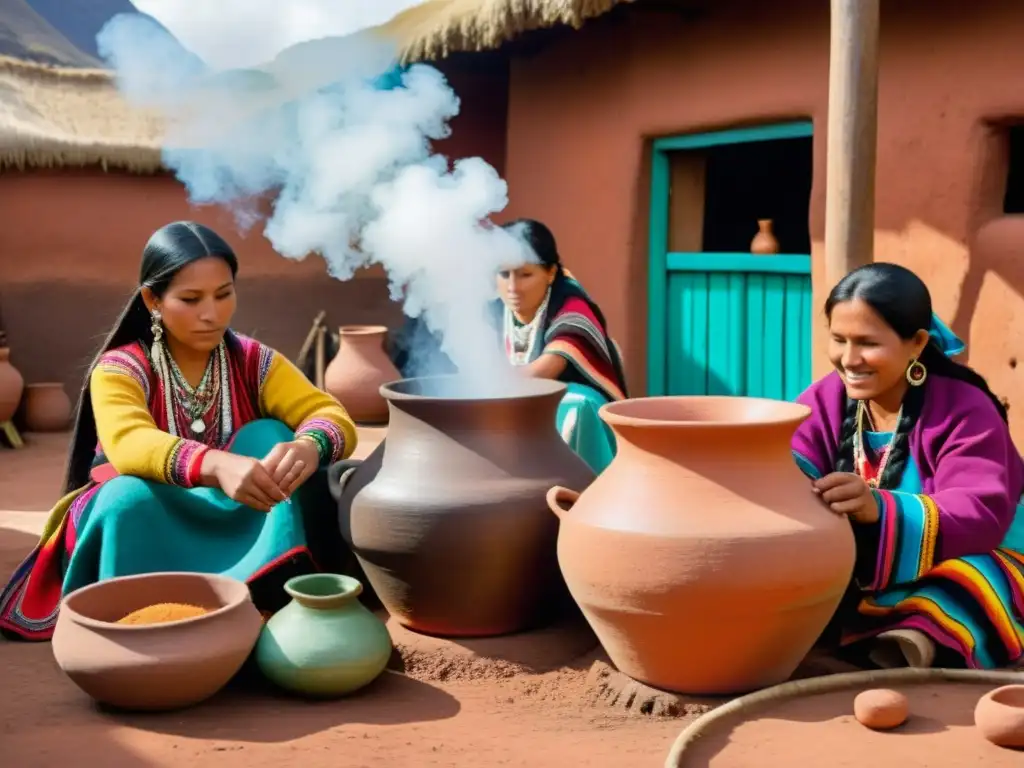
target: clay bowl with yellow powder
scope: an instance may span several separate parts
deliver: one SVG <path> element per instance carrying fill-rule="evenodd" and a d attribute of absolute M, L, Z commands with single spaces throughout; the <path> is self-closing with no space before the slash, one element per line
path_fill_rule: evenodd
<path fill-rule="evenodd" d="M 84 587 L 67 595 L 62 602 L 52 641 L 53 654 L 59 666 L 78 687 L 101 704 L 127 710 L 157 711 L 177 709 L 197 704 L 218 692 L 240 669 L 256 644 L 263 622 L 244 583 L 224 576 L 195 573 L 155 573 L 111 579 Z"/>

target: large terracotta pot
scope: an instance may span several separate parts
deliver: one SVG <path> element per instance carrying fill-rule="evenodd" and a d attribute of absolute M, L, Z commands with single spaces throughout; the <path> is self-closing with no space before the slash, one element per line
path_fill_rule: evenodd
<path fill-rule="evenodd" d="M 791 458 L 790 441 L 797 426 L 810 414 L 807 406 L 774 400 L 734 397 L 660 397 L 626 400 L 603 406 L 600 415 L 615 432 L 619 451 L 609 466 L 582 495 L 565 488 L 551 488 L 547 500 L 561 521 L 557 555 L 568 587 L 615 665 L 626 675 L 660 689 L 697 694 L 731 694 L 777 684 L 789 678 L 827 624 L 851 579 L 855 551 L 850 523 L 825 508 Z"/>
<path fill-rule="evenodd" d="M 556 561 L 557 521 L 546 508 L 545 493 L 555 483 L 586 487 L 594 477 L 593 471 L 564 443 L 556 428 L 556 411 L 567 386 L 556 381 L 523 379 L 517 394 L 473 399 L 459 397 L 459 377 L 427 377 L 398 381 L 381 389 L 391 408 L 388 437 L 363 463 L 345 462 L 335 466 L 334 471 L 356 466 L 342 487 L 334 480 L 342 534 L 358 558 L 373 589 L 387 611 L 408 629 L 439 636 L 495 636 L 532 628 L 573 608 Z"/>
<path fill-rule="evenodd" d="M 9 358 L 10 350 L 6 347 L 0 346 L 0 423 L 11 420 L 20 402 L 24 388 L 24 379 L 16 368 L 10 363 Z"/>
<path fill-rule="evenodd" d="M 26 430 L 30 432 L 60 432 L 67 429 L 70 422 L 73 406 L 61 383 L 38 383 L 27 385 L 24 393 L 25 400 L 24 413 Z"/>
<path fill-rule="evenodd" d="M 224 576 L 193 573 L 155 573 L 107 580 L 78 589 L 64 598 L 53 634 L 52 649 L 58 665 L 85 693 L 102 703 L 124 709 L 153 711 L 176 709 L 201 702 L 220 690 L 240 669 L 256 643 L 263 621 L 251 600 L 247 584 Z M 131 612 L 159 603 L 181 603 L 210 609 L 205 615 L 158 624 L 128 625 L 115 623 Z"/>
<path fill-rule="evenodd" d="M 324 388 L 341 402 L 355 421 L 363 423 L 381 423 L 387 421 L 388 415 L 387 403 L 380 393 L 380 386 L 402 378 L 383 348 L 388 328 L 382 326 L 365 326 L 343 326 L 339 328 L 339 350 L 324 372 Z"/>

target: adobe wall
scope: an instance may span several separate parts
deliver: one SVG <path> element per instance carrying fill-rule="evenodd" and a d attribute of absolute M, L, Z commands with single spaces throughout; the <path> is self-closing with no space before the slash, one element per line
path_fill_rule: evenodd
<path fill-rule="evenodd" d="M 151 233 L 170 220 L 191 219 L 210 225 L 230 241 L 240 258 L 239 309 L 234 326 L 295 358 L 317 312 L 326 309 L 330 324 L 381 323 L 394 327 L 402 322 L 400 307 L 390 301 L 384 273 L 371 270 L 344 284 L 327 276 L 322 258 L 313 255 L 298 263 L 275 253 L 257 225 L 247 237 L 239 234 L 229 213 L 215 208 L 191 208 L 183 186 L 169 175 L 141 176 L 86 168 L 82 170 L 38 170 L 0 174 L 0 322 L 7 332 L 13 361 L 28 382 L 62 381 L 74 399 L 92 356 L 137 284 L 140 254 Z M 501 171 L 503 161 L 506 94 L 501 80 L 458 70 L 449 72 L 450 81 L 463 99 L 462 113 L 453 121 L 453 136 L 435 147 L 452 158 L 481 155 Z"/>
<path fill-rule="evenodd" d="M 815 127 L 813 191 L 809 215 L 815 263 L 820 265 L 823 248 L 829 41 L 828 4 L 813 0 L 793 0 L 785 4 L 735 0 L 727 3 L 705 3 L 711 10 L 684 17 L 680 12 L 646 10 L 641 2 L 602 18 L 528 56 L 514 57 L 511 66 L 506 172 L 512 195 L 511 214 L 543 218 L 554 230 L 565 259 L 603 307 L 625 353 L 633 393 L 643 394 L 645 374 L 649 138 L 810 117 Z M 930 285 L 937 309 L 970 344 L 970 361 L 1011 404 L 1012 424 L 1019 443 L 1024 446 L 1024 368 L 1014 367 L 1024 352 L 1024 217 L 1002 216 L 1006 155 L 1004 136 L 995 123 L 1024 116 L 1024 46 L 1024 6 L 1011 0 L 965 3 L 955 0 L 883 2 L 877 180 L 876 259 L 903 263 L 917 271 Z M 817 318 L 815 371 L 825 373 L 823 318 Z M 828 290 L 817 269 L 814 301 L 819 307 Z"/>

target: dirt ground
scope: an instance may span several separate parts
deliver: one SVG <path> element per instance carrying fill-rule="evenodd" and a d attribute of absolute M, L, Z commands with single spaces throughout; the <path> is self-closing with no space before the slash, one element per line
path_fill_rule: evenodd
<path fill-rule="evenodd" d="M 304 768 L 428 766 L 513 766 L 553 768 L 587 764 L 594 768 L 660 766 L 686 720 L 638 715 L 586 700 L 587 676 L 593 657 L 584 657 L 566 667 L 543 674 L 518 673 L 508 678 L 474 674 L 419 675 L 445 678 L 444 683 L 388 672 L 362 693 L 335 703 L 309 703 L 281 697 L 250 680 L 240 681 L 204 705 L 180 713 L 139 716 L 103 712 L 59 672 L 47 644 L 0 642 L 0 734 L 1 764 L 27 768 L 65 768 L 70 765 L 103 768 L 170 768 L 184 765 L 225 768 L 300 765 Z M 0 578 L 5 579 L 36 540 L 34 533 L 58 490 L 66 436 L 28 436 L 30 447 L 18 452 L 0 447 L 0 511 L 0 547 Z"/>

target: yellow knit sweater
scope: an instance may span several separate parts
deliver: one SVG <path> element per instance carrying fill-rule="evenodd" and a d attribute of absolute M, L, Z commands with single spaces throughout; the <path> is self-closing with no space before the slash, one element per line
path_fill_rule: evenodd
<path fill-rule="evenodd" d="M 91 399 L 99 442 L 108 461 L 118 473 L 170 484 L 190 486 L 196 482 L 203 456 L 211 447 L 196 441 L 172 435 L 158 427 L 148 405 L 151 376 L 139 363 L 138 354 L 127 347 L 109 352 L 102 357 L 90 377 Z M 263 417 L 281 421 L 300 435 L 309 435 L 319 445 L 322 464 L 349 456 L 357 444 L 356 427 L 346 411 L 332 396 L 315 387 L 298 368 L 280 353 L 260 345 L 262 381 L 253 384 L 259 387 L 259 402 Z M 250 345 L 259 343 L 246 339 Z"/>

